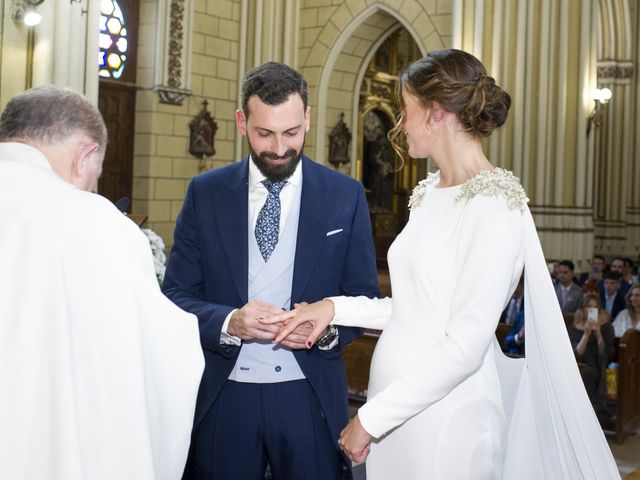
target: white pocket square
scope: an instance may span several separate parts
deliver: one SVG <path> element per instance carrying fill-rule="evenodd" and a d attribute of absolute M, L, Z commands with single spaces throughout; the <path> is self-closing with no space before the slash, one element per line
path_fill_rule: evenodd
<path fill-rule="evenodd" d="M 339 233 L 343 231 L 343 229 L 337 229 L 335 230 L 334 230 L 327 232 L 326 237 Z"/>

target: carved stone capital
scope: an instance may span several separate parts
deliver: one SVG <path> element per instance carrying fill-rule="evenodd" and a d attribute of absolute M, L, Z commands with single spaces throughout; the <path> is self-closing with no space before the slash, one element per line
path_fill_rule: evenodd
<path fill-rule="evenodd" d="M 634 66 L 632 62 L 624 61 L 602 60 L 598 62 L 597 71 L 598 83 L 624 83 L 629 82 L 633 74 Z"/>
<path fill-rule="evenodd" d="M 165 104 L 178 105 L 182 105 L 186 97 L 191 95 L 192 92 L 190 90 L 174 88 L 159 85 L 155 85 L 153 89 L 158 93 L 160 102 Z"/>

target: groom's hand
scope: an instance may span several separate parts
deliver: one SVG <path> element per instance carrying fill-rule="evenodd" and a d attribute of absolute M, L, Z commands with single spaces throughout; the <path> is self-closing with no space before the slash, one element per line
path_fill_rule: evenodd
<path fill-rule="evenodd" d="M 330 299 L 325 299 L 311 304 L 305 302 L 294 304 L 294 310 L 286 312 L 282 312 L 268 320 L 261 320 L 262 323 L 269 324 L 278 324 L 283 326 L 275 339 L 276 344 L 281 342 L 300 327 L 309 323 L 312 327 L 306 339 L 306 349 L 311 348 L 315 342 L 322 334 L 331 322 L 334 316 L 334 304 Z"/>
<path fill-rule="evenodd" d="M 314 328 L 313 324 L 309 322 L 304 323 L 299 325 L 284 338 L 280 343 L 283 345 L 292 349 L 307 349 L 307 342 L 308 338 L 312 333 Z"/>
<path fill-rule="evenodd" d="M 260 301 L 252 300 L 245 305 L 240 309 L 234 312 L 229 322 L 227 329 L 227 333 L 245 340 L 259 339 L 262 340 L 273 340 L 282 327 L 282 323 L 273 323 L 269 324 L 261 323 L 260 321 L 282 313 L 282 310 L 274 305 Z"/>

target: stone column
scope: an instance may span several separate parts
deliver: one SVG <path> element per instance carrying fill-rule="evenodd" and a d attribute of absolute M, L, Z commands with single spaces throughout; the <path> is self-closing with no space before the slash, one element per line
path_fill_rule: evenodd
<path fill-rule="evenodd" d="M 592 104 L 590 93 L 595 84 L 595 51 L 594 28 L 595 5 L 593 0 L 546 0 L 523 2 L 507 0 L 458 0 L 454 5 L 454 45 L 478 56 L 498 83 L 511 94 L 512 104 L 508 122 L 487 141 L 485 151 L 494 164 L 512 170 L 519 176 L 528 195 L 545 253 L 548 258 L 573 259 L 579 269 L 585 268 L 593 252 L 593 209 L 591 172 L 593 168 L 593 156 L 586 133 L 588 113 Z"/>
<path fill-rule="evenodd" d="M 611 255 L 625 255 L 637 258 L 640 248 L 640 178 L 638 142 L 638 48 L 639 42 L 637 2 L 627 2 L 623 0 L 606 1 L 600 0 L 598 22 L 599 41 L 598 46 L 598 85 L 612 90 L 612 99 L 601 111 L 601 127 L 596 131 L 595 168 L 594 186 L 595 190 L 595 243 L 597 251 Z"/>

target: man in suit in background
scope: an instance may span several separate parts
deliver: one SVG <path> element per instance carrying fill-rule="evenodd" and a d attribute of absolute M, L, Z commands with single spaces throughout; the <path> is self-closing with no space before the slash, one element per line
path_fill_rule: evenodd
<path fill-rule="evenodd" d="M 578 279 L 578 285 L 582 287 L 586 283 L 592 283 L 596 286 L 601 279 L 606 265 L 604 257 L 596 254 L 592 258 L 590 271 L 581 273 Z"/>
<path fill-rule="evenodd" d="M 624 271 L 624 267 L 625 263 L 623 258 L 619 257 L 615 257 L 612 261 L 610 267 L 609 272 L 617 273 L 619 274 L 618 283 L 618 292 L 620 296 L 624 297 L 628 291 L 631 285 L 623 279 Z M 605 286 L 606 274 L 605 277 L 598 282 L 598 287 L 600 290 L 601 295 L 604 301 L 605 297 L 605 293 L 606 289 Z M 612 321 L 615 319 L 612 317 Z"/>
<path fill-rule="evenodd" d="M 517 313 L 515 320 L 514 320 L 512 329 L 505 337 L 503 343 L 503 347 L 508 353 L 518 355 L 525 355 L 525 334 L 524 315 L 524 311 L 522 311 Z"/>
<path fill-rule="evenodd" d="M 625 300 L 623 292 L 622 294 L 621 282 L 622 276 L 620 272 L 612 270 L 605 274 L 603 282 L 603 288 L 601 292 L 603 305 L 611 317 L 611 321 L 613 322 L 620 311 L 625 310 Z"/>
<path fill-rule="evenodd" d="M 505 323 L 509 325 L 514 325 L 519 314 L 524 311 L 525 302 L 524 301 L 524 274 L 520 279 L 512 296 L 506 307 L 501 314 L 499 321 L 499 323 Z"/>
<path fill-rule="evenodd" d="M 243 81 L 241 110 L 236 111 L 237 130 L 248 139 L 250 154 L 240 162 L 200 175 L 191 181 L 177 223 L 163 291 L 182 308 L 198 316 L 206 365 L 197 403 L 192 443 L 184 478 L 262 480 L 268 464 L 275 478 L 317 480 L 351 478 L 351 466 L 338 448 L 337 438 L 348 420 L 347 387 L 341 351 L 361 332 L 355 328 L 331 327 L 312 349 L 304 348 L 308 331 L 293 332 L 281 348 L 271 343 L 280 326 L 261 324 L 260 319 L 301 302 L 313 302 L 334 295 L 365 295 L 371 297 L 378 295 L 374 248 L 368 209 L 361 183 L 303 157 L 304 137 L 311 124 L 306 82 L 298 72 L 285 65 L 271 61 L 248 72 Z"/>
<path fill-rule="evenodd" d="M 582 300 L 582 295 L 581 288 L 573 281 L 574 267 L 574 263 L 568 260 L 564 260 L 559 263 L 558 270 L 558 282 L 555 287 L 558 300 L 563 313 L 574 313 L 581 306 Z"/>

